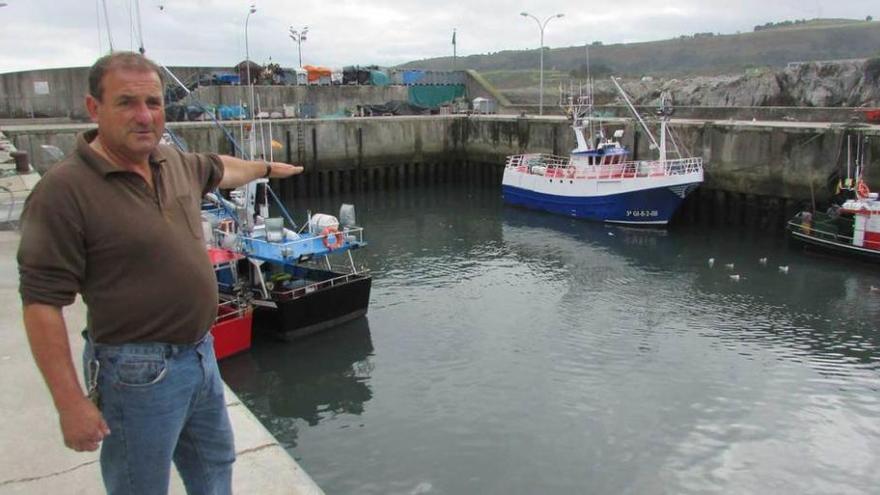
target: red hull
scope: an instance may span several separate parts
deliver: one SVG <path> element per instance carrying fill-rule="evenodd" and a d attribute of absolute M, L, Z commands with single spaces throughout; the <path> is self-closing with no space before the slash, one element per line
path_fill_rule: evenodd
<path fill-rule="evenodd" d="M 236 309 L 221 305 L 218 309 L 218 318 L 211 330 L 214 340 L 214 351 L 218 360 L 231 356 L 249 349 L 251 345 L 253 310 L 249 308 L 240 313 L 236 313 Z"/>
<path fill-rule="evenodd" d="M 864 115 L 867 122 L 872 123 L 880 124 L 880 108 L 876 108 L 878 109 L 873 109 L 863 110 Z"/>

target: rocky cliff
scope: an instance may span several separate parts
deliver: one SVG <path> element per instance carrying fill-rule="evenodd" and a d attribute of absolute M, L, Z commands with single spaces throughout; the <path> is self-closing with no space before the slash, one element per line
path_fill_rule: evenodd
<path fill-rule="evenodd" d="M 671 90 L 676 104 L 683 105 L 726 107 L 776 106 L 827 107 L 843 107 L 880 106 L 880 57 L 866 60 L 794 63 L 782 70 L 752 70 L 742 75 L 738 75 L 665 80 L 645 78 L 638 80 L 624 81 L 622 85 L 637 105 L 656 105 L 663 90 Z M 617 96 L 610 81 L 601 81 L 596 84 L 596 102 L 610 102 L 616 100 Z"/>

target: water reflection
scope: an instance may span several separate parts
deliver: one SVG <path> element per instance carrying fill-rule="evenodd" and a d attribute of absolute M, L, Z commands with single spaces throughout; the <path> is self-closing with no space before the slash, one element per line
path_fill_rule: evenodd
<path fill-rule="evenodd" d="M 880 317 L 880 291 L 871 288 L 880 286 L 880 274 L 863 265 L 846 263 L 836 259 L 811 257 L 788 249 L 783 240 L 748 231 L 710 230 L 684 226 L 673 231 L 594 224 L 517 209 L 505 209 L 503 216 L 504 241 L 517 255 L 519 260 L 558 277 L 563 271 L 574 299 L 589 300 L 589 291 L 599 291 L 616 299 L 627 298 L 635 306 L 639 300 L 655 302 L 665 296 L 663 303 L 686 315 L 701 307 L 698 318 L 703 319 L 707 310 L 717 318 L 713 330 L 718 338 L 733 338 L 739 341 L 756 341 L 798 348 L 797 357 L 807 351 L 819 356 L 845 356 L 861 363 L 877 363 L 880 335 L 874 324 Z M 643 290 L 627 291 L 621 289 L 630 284 L 641 285 Z M 791 355 L 789 348 L 782 355 Z"/>
<path fill-rule="evenodd" d="M 368 382 L 373 369 L 371 359 L 373 348 L 368 319 L 363 317 L 309 338 L 293 342 L 280 342 L 267 335 L 257 334 L 251 352 L 221 362 L 221 373 L 229 385 L 261 420 L 277 427 L 272 429 L 286 447 L 295 447 L 298 429 L 297 418 L 310 426 L 317 425 L 321 420 L 340 414 L 360 415 L 373 394 Z"/>
<path fill-rule="evenodd" d="M 759 232 L 684 226 L 665 231 L 612 227 L 502 206 L 497 190 L 441 187 L 299 202 L 313 211 L 334 211 L 320 203 L 354 202 L 371 245 L 356 255 L 374 274 L 369 329 L 326 333 L 298 343 L 258 346 L 240 365 L 233 361 L 222 366 L 232 387 L 328 493 L 479 493 L 483 494 L 652 493 L 870 492 L 880 481 L 875 466 L 880 457 L 880 396 L 877 392 L 879 295 L 869 289 L 880 284 L 877 273 L 788 250 L 782 239 Z"/>

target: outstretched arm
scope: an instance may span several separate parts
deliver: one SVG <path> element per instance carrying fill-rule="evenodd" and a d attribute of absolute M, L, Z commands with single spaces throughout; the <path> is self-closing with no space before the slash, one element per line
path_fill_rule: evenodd
<path fill-rule="evenodd" d="M 302 166 L 296 166 L 279 162 L 249 161 L 226 155 L 220 156 L 224 168 L 222 180 L 220 182 L 219 187 L 224 189 L 235 188 L 243 185 L 256 179 L 266 177 L 267 171 L 271 171 L 269 177 L 274 178 L 286 178 L 300 173 L 304 170 Z"/>
<path fill-rule="evenodd" d="M 67 331 L 61 308 L 44 304 L 33 303 L 24 306 L 24 323 L 33 356 L 47 384 L 58 412 L 65 445 L 76 451 L 95 451 L 105 436 L 109 435 L 110 431 L 99 410 L 84 394 L 77 379 L 76 373 L 72 360 Z"/>

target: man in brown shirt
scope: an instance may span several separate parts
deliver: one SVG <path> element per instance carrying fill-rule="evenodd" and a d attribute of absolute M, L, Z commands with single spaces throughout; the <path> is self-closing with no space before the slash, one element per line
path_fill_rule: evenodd
<path fill-rule="evenodd" d="M 22 216 L 22 236 L 18 256 L 25 325 L 34 358 L 46 381 L 58 412 L 66 446 L 77 451 L 96 450 L 103 440 L 101 456 L 102 473 L 108 493 L 167 493 L 171 460 L 175 462 L 189 493 L 230 493 L 233 441 L 209 329 L 216 315 L 217 289 L 215 277 L 205 250 L 199 211 L 200 198 L 213 187 L 235 188 L 261 177 L 289 178 L 303 168 L 281 163 L 251 162 L 228 156 L 183 153 L 158 143 L 164 129 L 163 83 L 160 68 L 139 54 L 120 52 L 99 59 L 90 71 L 86 107 L 99 129 L 78 136 L 76 150 L 44 176 L 29 198 Z M 83 393 L 76 376 L 61 308 L 72 303 L 79 292 L 88 308 L 89 340 L 84 358 L 88 380 L 94 383 L 100 408 Z"/>

